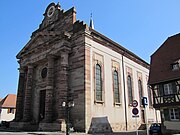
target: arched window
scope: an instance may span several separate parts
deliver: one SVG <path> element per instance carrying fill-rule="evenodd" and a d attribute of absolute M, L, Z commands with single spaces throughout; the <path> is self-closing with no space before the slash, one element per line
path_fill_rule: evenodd
<path fill-rule="evenodd" d="M 150 86 L 148 84 L 147 86 L 148 93 L 149 101 L 149 106 L 152 106 L 152 90 Z"/>
<path fill-rule="evenodd" d="M 143 90 L 142 86 L 142 82 L 139 78 L 138 82 L 139 94 L 139 98 L 140 102 L 139 100 L 140 104 L 141 106 L 142 104 L 142 100 L 141 100 L 143 96 Z"/>
<path fill-rule="evenodd" d="M 131 104 L 133 100 L 132 87 L 132 80 L 130 75 L 129 74 L 127 78 L 128 92 L 128 96 L 129 104 Z"/>
<path fill-rule="evenodd" d="M 115 70 L 113 74 L 113 81 L 114 95 L 114 102 L 116 103 L 120 103 L 120 99 L 119 90 L 119 85 L 118 72 Z"/>
<path fill-rule="evenodd" d="M 95 71 L 95 81 L 96 87 L 95 85 L 96 90 L 95 88 L 96 92 L 96 100 L 98 101 L 102 101 L 102 75 L 101 66 L 98 64 L 96 64 Z"/>

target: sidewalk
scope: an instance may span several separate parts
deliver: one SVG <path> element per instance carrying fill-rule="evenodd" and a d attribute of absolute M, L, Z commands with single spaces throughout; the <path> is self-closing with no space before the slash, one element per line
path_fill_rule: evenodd
<path fill-rule="evenodd" d="M 60 132 L 49 132 L 37 131 L 39 132 L 35 131 L 37 132 L 31 131 L 33 132 L 29 131 L 19 131 L 8 128 L 0 127 L 0 135 L 66 135 L 66 133 Z M 136 131 L 124 131 L 126 132 L 122 132 L 108 133 L 97 133 L 91 134 L 81 133 L 75 132 L 69 134 L 71 135 L 136 135 Z M 140 130 L 142 131 L 138 131 L 138 135 L 146 135 L 146 131 Z"/>

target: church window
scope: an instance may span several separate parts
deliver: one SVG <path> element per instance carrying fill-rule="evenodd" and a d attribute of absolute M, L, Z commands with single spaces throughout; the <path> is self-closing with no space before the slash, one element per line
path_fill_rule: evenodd
<path fill-rule="evenodd" d="M 101 66 L 98 64 L 96 64 L 95 71 L 95 82 L 96 96 L 96 100 L 98 101 L 102 101 L 102 73 Z"/>
<path fill-rule="evenodd" d="M 147 87 L 149 100 L 149 106 L 152 106 L 152 90 L 150 86 L 148 85 Z"/>
<path fill-rule="evenodd" d="M 128 92 L 128 98 L 129 104 L 132 104 L 133 99 L 132 86 L 132 79 L 130 75 L 129 74 L 127 78 Z"/>
<path fill-rule="evenodd" d="M 113 76 L 113 81 L 114 95 L 114 102 L 116 103 L 120 103 L 120 99 L 119 88 L 119 82 L 118 73 L 115 69 L 114 71 Z"/>
<path fill-rule="evenodd" d="M 139 94 L 139 98 L 140 106 L 142 104 L 142 100 L 141 100 L 143 97 L 143 91 L 142 82 L 139 78 L 138 83 Z"/>

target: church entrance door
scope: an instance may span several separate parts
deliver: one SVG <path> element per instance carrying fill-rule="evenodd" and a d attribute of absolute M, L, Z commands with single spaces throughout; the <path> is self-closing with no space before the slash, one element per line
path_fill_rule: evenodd
<path fill-rule="evenodd" d="M 45 103 L 46 91 L 45 90 L 41 90 L 40 93 L 40 99 L 39 112 L 39 121 L 43 120 L 45 115 Z"/>

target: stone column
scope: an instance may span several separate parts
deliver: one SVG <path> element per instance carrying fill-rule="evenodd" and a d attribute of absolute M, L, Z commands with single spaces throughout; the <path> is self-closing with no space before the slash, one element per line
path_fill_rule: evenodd
<path fill-rule="evenodd" d="M 32 93 L 32 88 L 33 82 L 32 84 L 33 80 L 33 67 L 32 65 L 28 65 L 27 78 L 26 83 L 25 94 L 24 101 L 23 116 L 23 121 L 30 121 L 31 119 L 32 114 L 31 109 L 31 105 L 32 99 L 31 101 Z"/>
<path fill-rule="evenodd" d="M 68 68 L 69 64 L 68 59 L 70 49 L 67 47 L 63 47 L 65 48 L 62 48 L 60 53 L 61 55 L 60 54 L 61 59 L 60 66 L 61 64 L 60 75 L 60 86 L 58 94 L 58 119 L 66 118 L 66 108 L 64 107 L 62 107 L 62 102 L 66 102 L 66 104 L 69 100 L 68 87 Z"/>
<path fill-rule="evenodd" d="M 48 65 L 47 80 L 46 92 L 45 111 L 45 117 L 44 122 L 50 122 L 52 121 L 53 109 L 53 92 L 54 86 L 53 88 L 54 84 L 54 57 L 51 55 L 50 55 L 46 58 L 48 58 Z"/>
<path fill-rule="evenodd" d="M 21 66 L 19 69 L 19 75 L 18 90 L 17 95 L 16 108 L 15 121 L 20 121 L 23 117 L 23 105 L 24 107 L 23 103 L 23 100 L 25 87 L 24 82 L 25 84 L 25 72 L 23 68 Z"/>

